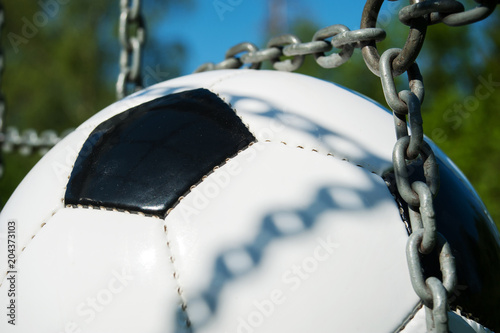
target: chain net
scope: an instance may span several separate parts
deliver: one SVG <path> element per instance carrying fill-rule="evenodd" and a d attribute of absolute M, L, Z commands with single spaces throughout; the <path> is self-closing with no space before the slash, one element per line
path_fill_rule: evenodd
<path fill-rule="evenodd" d="M 362 15 L 360 30 L 351 30 L 340 23 L 317 31 L 309 42 L 303 42 L 296 36 L 288 34 L 272 38 L 263 50 L 248 42 L 237 44 L 227 51 L 224 60 L 218 63 L 204 63 L 195 72 L 223 69 L 235 69 L 245 67 L 258 70 L 264 61 L 269 61 L 274 69 L 282 71 L 295 71 L 301 67 L 305 56 L 311 55 L 322 68 L 333 68 L 341 66 L 353 55 L 354 49 L 360 48 L 368 69 L 380 78 L 386 100 L 393 112 L 397 140 L 393 150 L 394 173 L 399 194 L 408 205 L 412 232 L 407 243 L 407 259 L 412 286 L 426 308 L 427 331 L 432 332 L 448 332 L 448 297 L 453 291 L 457 282 L 455 264 L 450 247 L 444 236 L 437 232 L 433 203 L 439 184 L 439 176 L 436 159 L 430 146 L 424 141 L 421 110 L 424 94 L 424 87 L 421 74 L 415 61 L 422 47 L 428 25 L 445 24 L 449 26 L 462 26 L 485 19 L 495 10 L 498 0 L 476 0 L 477 7 L 466 10 L 463 4 L 455 0 L 409 0 L 410 4 L 399 11 L 399 20 L 410 28 L 408 37 L 402 49 L 388 49 L 380 55 L 376 43 L 385 39 L 387 34 L 383 29 L 376 27 L 378 15 L 384 0 L 367 0 Z M 141 67 L 142 48 L 145 41 L 145 27 L 140 0 L 120 0 L 121 13 L 119 27 L 119 35 L 122 48 L 120 56 L 120 72 L 116 86 L 117 99 L 121 99 L 131 91 L 142 90 Z M 35 151 L 44 152 L 61 139 L 55 132 L 47 131 L 40 135 L 30 129 L 20 134 L 16 129 L 10 129 L 4 134 L 3 126 L 4 100 L 0 94 L 0 143 L 5 151 L 17 150 L 28 155 Z M 436 248 L 441 269 L 441 278 L 433 276 L 425 278 L 422 271 L 422 257 L 431 255 Z M 410 182 L 408 165 L 421 159 L 425 180 Z M 409 89 L 397 92 L 394 78 L 407 72 Z M 3 9 L 0 4 L 0 30 L 3 24 Z M 0 74 L 3 69 L 3 56 L 0 51 Z"/>

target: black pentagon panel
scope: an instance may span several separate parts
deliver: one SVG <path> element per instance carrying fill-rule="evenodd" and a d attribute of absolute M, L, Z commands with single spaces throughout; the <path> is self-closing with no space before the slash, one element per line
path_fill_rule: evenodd
<path fill-rule="evenodd" d="M 440 179 L 440 188 L 434 202 L 436 216 L 437 230 L 446 237 L 451 246 L 456 263 L 458 281 L 456 289 L 449 298 L 453 307 L 460 307 L 463 313 L 471 315 L 483 325 L 494 331 L 500 331 L 500 318 L 497 313 L 500 308 L 500 240 L 495 226 L 480 200 L 466 183 L 462 181 L 461 175 L 446 161 L 436 156 L 438 160 Z M 422 256 L 425 275 L 441 277 L 439 265 L 437 258 L 439 254 L 435 251 L 427 256 Z M 408 208 L 396 192 L 393 174 L 387 174 L 384 178 L 388 181 L 390 190 L 397 198 L 398 203 L 404 209 L 403 220 L 408 221 Z M 412 180 L 423 180 L 421 163 L 413 169 Z"/>
<path fill-rule="evenodd" d="M 230 106 L 213 93 L 205 89 L 197 89 L 161 97 L 126 111 L 107 120 L 94 129 L 84 144 L 78 156 L 68 184 L 64 202 L 68 205 L 100 206 L 163 216 L 191 186 L 199 182 L 202 177 L 256 140 Z"/>

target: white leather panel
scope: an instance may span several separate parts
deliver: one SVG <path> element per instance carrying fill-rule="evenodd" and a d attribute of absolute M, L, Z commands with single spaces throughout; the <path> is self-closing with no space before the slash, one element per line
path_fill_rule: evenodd
<path fill-rule="evenodd" d="M 381 178 L 361 168 L 329 156 L 275 143 L 257 143 L 214 172 L 181 201 L 166 219 L 181 286 L 188 303 L 187 311 L 197 332 L 378 332 L 391 332 L 402 323 L 419 301 L 410 284 L 405 254 L 407 234 L 398 212 L 395 202 Z"/>
<path fill-rule="evenodd" d="M 301 146 L 308 150 L 316 150 L 325 154 L 330 153 L 342 159 L 346 159 L 380 175 L 392 165 L 391 161 L 392 151 L 396 140 L 392 115 L 383 111 L 379 105 L 332 83 L 293 73 L 270 71 L 257 71 L 247 70 L 244 75 L 236 75 L 214 84 L 211 89 L 233 105 L 237 113 L 249 127 L 259 141 L 282 141 L 292 146 Z"/>
<path fill-rule="evenodd" d="M 42 225 L 56 212 L 64 206 L 63 200 L 67 182 L 78 153 L 89 133 L 77 130 L 71 133 L 46 154 L 26 176 L 9 199 L 0 215 L 0 236 L 5 237 L 8 221 L 16 220 L 17 232 L 16 243 L 18 250 L 18 255 L 22 255 L 19 251 L 28 245 L 32 237 L 40 231 Z M 7 261 L 2 257 L 0 261 L 0 284 L 5 276 Z M 6 242 L 1 238 L 0 243 L 1 254 L 6 253 Z"/>
<path fill-rule="evenodd" d="M 158 333 L 168 332 L 181 302 L 174 276 L 162 220 L 110 211 L 64 208 L 54 215 L 40 231 L 18 261 L 17 288 L 17 326 L 7 325 L 6 320 L 0 320 L 0 332 L 35 332 L 39 333 L 72 332 L 90 333 L 111 332 L 135 333 L 139 332 Z M 7 282 L 0 289 L 0 304 L 7 304 Z"/>

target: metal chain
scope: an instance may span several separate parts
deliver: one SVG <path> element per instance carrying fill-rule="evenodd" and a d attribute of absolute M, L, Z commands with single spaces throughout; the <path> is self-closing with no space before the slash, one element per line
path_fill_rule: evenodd
<path fill-rule="evenodd" d="M 119 23 L 119 38 L 122 47 L 119 60 L 120 70 L 116 85 L 116 92 L 117 100 L 121 99 L 128 95 L 128 86 L 131 86 L 133 92 L 143 89 L 142 82 L 141 63 L 143 48 L 146 37 L 145 21 L 141 11 L 141 0 L 120 0 L 120 5 L 121 13 Z"/>
<path fill-rule="evenodd" d="M 53 130 L 47 130 L 39 134 L 33 129 L 28 129 L 20 133 L 18 129 L 12 127 L 8 127 L 4 136 L 3 151 L 10 153 L 16 151 L 23 155 L 29 155 L 37 152 L 43 155 L 53 146 L 64 138 L 68 134 L 74 130 L 72 129 L 68 129 L 64 131 L 59 135 Z"/>
<path fill-rule="evenodd" d="M 439 174 L 437 161 L 431 148 L 424 140 L 421 109 L 424 93 L 424 88 L 421 76 L 417 64 L 413 63 L 408 72 L 410 90 L 406 90 L 396 93 L 394 78 L 392 71 L 393 60 L 402 53 L 402 49 L 389 49 L 382 54 L 379 66 L 381 81 L 386 99 L 393 111 L 397 140 L 393 150 L 393 158 L 394 174 L 399 194 L 408 205 L 411 226 L 412 232 L 409 237 L 406 250 L 411 282 L 416 293 L 421 299 L 426 309 L 427 327 L 428 332 L 448 332 L 447 316 L 448 306 L 448 296 L 453 292 L 457 282 L 455 263 L 450 247 L 444 236 L 437 232 L 433 202 L 439 187 Z M 421 262 L 423 255 L 432 255 L 432 251 L 437 248 L 443 281 L 436 277 L 429 277 L 425 279 Z M 415 161 L 421 161 L 425 182 L 419 181 L 410 182 L 410 174 L 408 168 L 408 164 L 416 165 Z M 407 129 L 407 114 L 411 134 Z"/>
<path fill-rule="evenodd" d="M 267 45 L 267 49 L 259 50 L 255 45 L 248 43 L 238 44 L 226 53 L 226 59 L 218 64 L 206 63 L 199 67 L 195 72 L 220 69 L 239 68 L 246 65 L 250 68 L 259 69 L 263 61 L 269 60 L 275 69 L 285 71 L 294 71 L 300 68 L 306 55 L 312 54 L 319 65 L 325 68 L 334 68 L 343 64 L 352 56 L 354 48 L 361 48 L 365 63 L 372 73 L 380 77 L 386 101 L 393 111 L 397 140 L 393 150 L 394 173 L 399 194 L 408 205 L 412 232 L 408 239 L 406 253 L 412 286 L 426 308 L 427 332 L 448 333 L 448 297 L 453 291 L 457 283 L 455 261 L 449 244 L 444 236 L 437 232 L 433 202 L 439 188 L 439 174 L 437 162 L 431 147 L 424 141 L 421 108 L 425 93 L 422 76 L 415 61 L 422 47 L 425 38 L 427 26 L 441 22 L 450 26 L 461 26 L 481 20 L 492 14 L 499 0 L 474 0 L 479 4 L 476 8 L 466 11 L 460 2 L 453 0 L 410 0 L 410 4 L 399 11 L 399 20 L 411 28 L 403 49 L 390 49 L 379 55 L 376 44 L 387 36 L 385 31 L 375 27 L 383 0 L 367 0 L 362 14 L 361 29 L 353 31 L 342 25 L 334 25 L 320 30 L 314 34 L 311 42 L 303 43 L 296 36 L 286 35 L 273 38 Z M 435 249 L 438 254 L 442 278 L 432 277 L 425 278 L 422 268 L 422 257 L 432 256 Z M 410 181 L 409 165 L 421 161 L 425 181 Z M 406 72 L 408 74 L 409 90 L 397 92 L 394 78 Z M 324 55 L 336 47 L 340 52 Z"/>
<path fill-rule="evenodd" d="M 385 40 L 386 32 L 382 29 L 375 27 L 380 9 L 384 0 L 367 0 L 362 14 L 361 29 L 351 31 L 343 25 L 333 25 L 317 31 L 310 42 L 302 43 L 298 37 L 293 35 L 284 35 L 273 38 L 268 43 L 265 49 L 260 50 L 252 43 L 241 43 L 231 48 L 232 52 L 227 52 L 224 60 L 218 63 L 204 63 L 193 72 L 200 72 L 223 69 L 236 69 L 245 66 L 256 69 L 260 68 L 263 61 L 270 61 L 274 69 L 282 71 L 294 71 L 300 68 L 305 55 L 314 55 L 317 63 L 324 68 L 332 68 L 340 66 L 352 56 L 352 48 L 361 48 L 365 64 L 375 75 L 380 76 L 379 67 L 380 57 L 375 43 Z M 459 26 L 469 24 L 484 19 L 492 13 L 498 4 L 498 0 L 474 0 L 479 3 L 476 8 L 465 11 L 463 4 L 455 0 L 410 0 L 410 5 L 401 9 L 399 13 L 400 20 L 405 24 L 410 26 L 410 32 L 400 54 L 393 61 L 391 65 L 393 75 L 398 76 L 406 72 L 412 66 L 421 50 L 425 38 L 427 25 L 442 23 L 452 26 Z M 326 57 L 324 53 L 334 48 L 339 49 L 339 53 L 334 53 Z"/>
<path fill-rule="evenodd" d="M 383 29 L 377 28 L 370 28 L 351 31 L 346 26 L 338 24 L 327 27 L 316 32 L 311 42 L 302 43 L 298 37 L 290 34 L 279 36 L 272 39 L 268 42 L 266 49 L 260 50 L 254 45 L 250 43 L 241 43 L 231 48 L 226 54 L 225 60 L 217 64 L 211 63 L 206 63 L 197 68 L 194 73 L 212 70 L 225 69 L 236 69 L 246 65 L 250 68 L 259 69 L 263 61 L 270 61 L 275 69 L 283 71 L 294 71 L 301 67 L 305 55 L 314 55 L 317 63 L 324 68 L 333 68 L 338 67 L 346 62 L 352 56 L 354 48 L 361 48 L 367 41 L 381 41 L 385 38 L 386 33 Z M 330 51 L 334 48 L 339 49 L 339 53 L 333 53 L 329 55 L 324 54 Z M 285 57 L 289 59 L 281 59 Z"/>

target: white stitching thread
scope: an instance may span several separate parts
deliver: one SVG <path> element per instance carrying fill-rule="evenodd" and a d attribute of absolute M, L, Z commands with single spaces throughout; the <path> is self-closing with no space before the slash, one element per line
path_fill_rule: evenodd
<path fill-rule="evenodd" d="M 176 291 L 180 298 L 181 302 L 181 310 L 185 317 L 185 323 L 188 328 L 191 326 L 191 322 L 190 322 L 188 313 L 187 312 L 187 302 L 183 294 L 183 290 L 180 284 L 179 277 L 179 275 L 176 269 L 175 259 L 172 248 L 169 238 L 168 233 L 168 229 L 166 225 L 166 221 L 165 220 L 164 228 L 164 232 L 167 240 L 166 243 L 168 249 L 170 253 L 170 257 L 169 258 L 173 268 L 173 277 L 176 282 L 177 287 Z"/>
<path fill-rule="evenodd" d="M 378 175 L 378 173 L 361 164 L 354 164 L 346 158 L 340 158 L 336 156 L 333 153 L 329 152 L 325 154 L 320 152 L 319 149 L 315 148 L 310 148 L 310 151 L 316 153 L 326 156 L 332 157 L 338 160 L 342 161 L 347 162 L 352 165 L 355 166 L 359 167 L 365 170 L 370 172 L 370 173 Z M 267 139 L 263 141 L 257 141 L 257 143 L 280 143 L 286 146 L 291 147 L 287 142 L 283 141 L 274 141 Z M 305 149 L 306 145 L 298 145 L 294 148 L 307 151 L 309 149 Z"/>
<path fill-rule="evenodd" d="M 41 230 L 44 228 L 47 223 L 61 208 L 58 208 L 50 214 L 50 216 L 43 220 L 44 221 L 40 224 L 40 228 L 33 234 L 25 245 L 21 250 L 17 258 L 16 259 L 16 263 L 24 252 L 24 251 L 27 247 Z M 0 287 L 2 286 L 8 274 L 7 270 L 0 280 Z"/>

